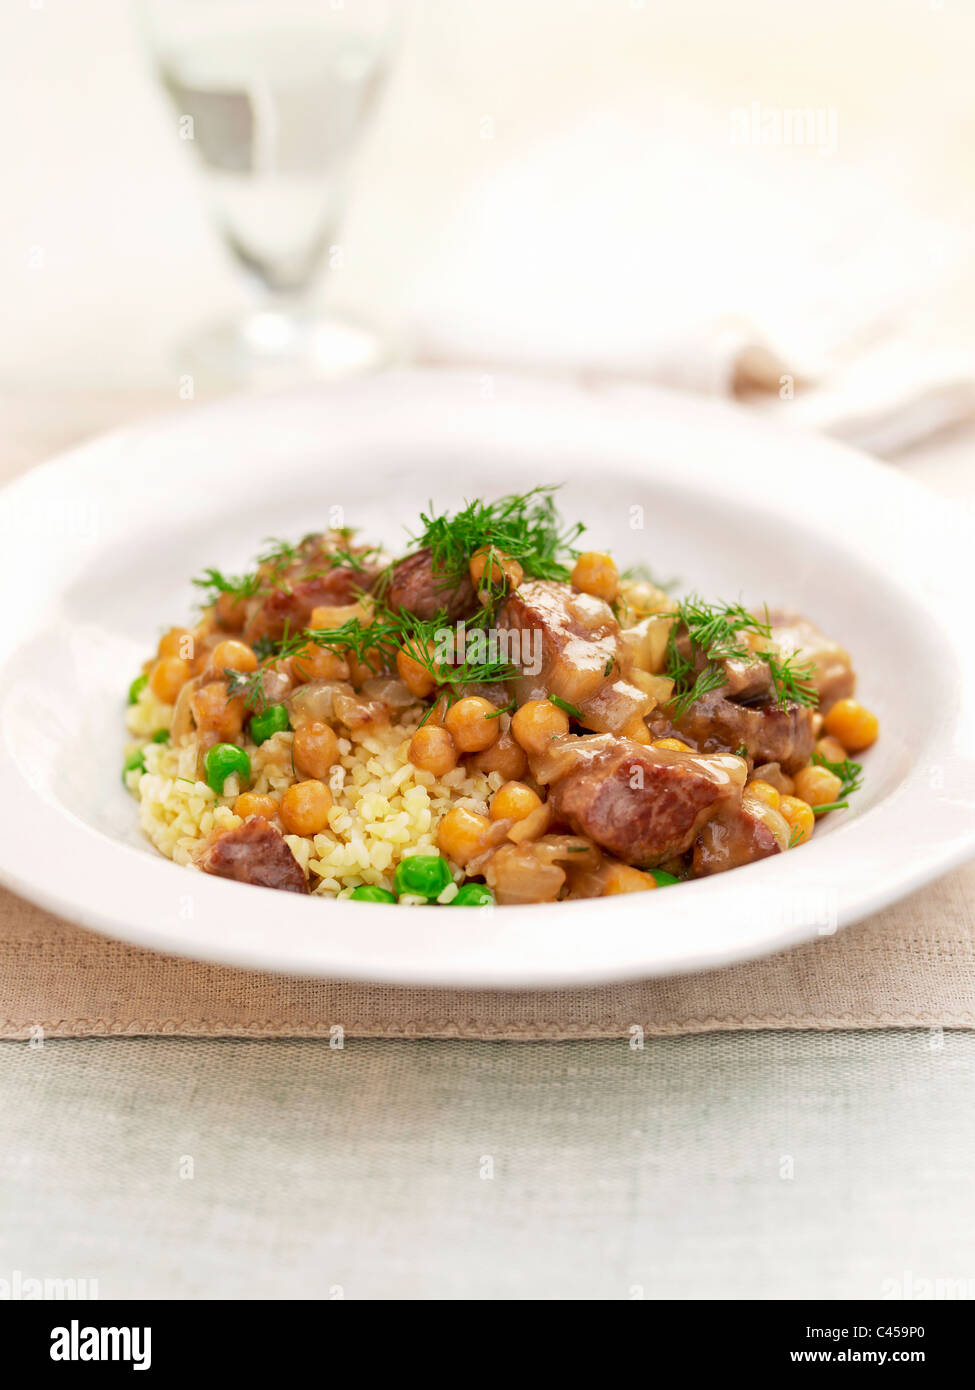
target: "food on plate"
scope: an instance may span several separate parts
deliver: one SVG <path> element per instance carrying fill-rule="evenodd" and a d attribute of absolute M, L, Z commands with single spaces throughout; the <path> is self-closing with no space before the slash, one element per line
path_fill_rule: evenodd
<path fill-rule="evenodd" d="M 563 525 L 550 487 L 421 516 L 419 530 L 402 555 L 390 555 L 344 528 L 309 534 L 296 544 L 273 542 L 248 573 L 233 577 L 211 567 L 193 582 L 205 592 L 198 622 L 169 629 L 130 686 L 123 781 L 139 801 L 141 825 L 155 847 L 178 863 L 226 879 L 295 893 L 368 902 L 465 906 L 525 904 L 657 890 L 793 851 L 813 835 L 818 818 L 847 809 L 863 768 L 852 759 L 877 740 L 878 718 L 857 700 L 850 654 L 800 613 L 674 595 L 639 571 L 626 571 L 604 552 L 576 548 L 584 527 Z"/>

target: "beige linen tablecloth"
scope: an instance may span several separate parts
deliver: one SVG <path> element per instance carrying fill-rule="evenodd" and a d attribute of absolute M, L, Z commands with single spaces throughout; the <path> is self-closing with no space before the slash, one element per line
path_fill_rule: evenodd
<path fill-rule="evenodd" d="M 167 1034 L 244 1037 L 409 1037 L 531 1040 L 654 1036 L 727 1030 L 907 1027 L 975 1027 L 975 867 L 974 863 L 865 922 L 792 951 L 758 961 L 691 975 L 582 990 L 508 992 L 435 990 L 289 978 L 167 957 L 79 929 L 5 893 L 0 896 L 0 1037 Z"/>

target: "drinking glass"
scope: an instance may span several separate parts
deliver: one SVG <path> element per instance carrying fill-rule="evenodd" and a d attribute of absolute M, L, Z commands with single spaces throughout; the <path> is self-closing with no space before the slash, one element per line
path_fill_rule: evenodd
<path fill-rule="evenodd" d="M 157 73 L 177 112 L 179 136 L 197 155 L 213 214 L 227 245 L 256 290 L 254 307 L 236 318 L 205 328 L 187 346 L 191 366 L 231 379 L 344 375 L 377 367 L 385 357 L 378 335 L 365 324 L 326 312 L 310 303 L 309 291 L 335 236 L 345 207 L 352 157 L 386 82 L 398 34 L 402 0 L 232 0 L 141 0 L 144 28 Z"/>

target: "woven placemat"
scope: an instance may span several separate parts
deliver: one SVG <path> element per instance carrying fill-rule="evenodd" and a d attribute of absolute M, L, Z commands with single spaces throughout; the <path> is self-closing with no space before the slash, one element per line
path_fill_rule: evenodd
<path fill-rule="evenodd" d="M 523 1040 L 653 1036 L 741 1029 L 818 1029 L 896 1027 L 975 1027 L 975 862 L 867 921 L 799 948 L 758 961 L 690 975 L 581 990 L 511 992 L 422 989 L 285 977 L 168 957 L 92 933 L 58 919 L 9 894 L 0 892 L 0 1037 L 148 1035 L 235 1037 L 449 1037 Z"/>

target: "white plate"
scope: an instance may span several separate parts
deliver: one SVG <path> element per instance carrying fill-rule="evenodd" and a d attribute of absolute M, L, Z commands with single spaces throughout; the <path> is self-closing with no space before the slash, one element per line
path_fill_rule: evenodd
<path fill-rule="evenodd" d="M 841 927 L 918 887 L 975 851 L 975 661 L 970 641 L 970 567 L 975 538 L 943 504 L 889 468 L 822 439 L 776 432 L 740 410 L 661 392 L 582 390 L 472 374 L 398 373 L 346 387 L 195 407 L 94 442 L 30 473 L 0 495 L 4 616 L 0 632 L 0 775 L 5 809 L 0 874 L 10 888 L 78 922 L 134 942 L 172 952 L 288 972 L 451 986 L 562 986 L 680 971 L 761 954 Z M 341 903 L 255 889 L 175 867 L 141 840 L 134 803 L 119 783 L 124 691 L 163 628 L 186 617 L 197 596 L 188 579 L 207 565 L 243 569 L 265 536 L 296 536 L 329 523 L 333 506 L 368 536 L 396 543 L 431 496 L 439 506 L 563 479 L 562 514 L 587 520 L 592 542 L 713 595 L 797 606 L 851 648 L 863 698 L 880 716 L 883 738 L 866 757 L 866 782 L 851 811 L 819 824 L 813 843 L 747 868 L 667 890 L 594 902 L 474 911 Z"/>

